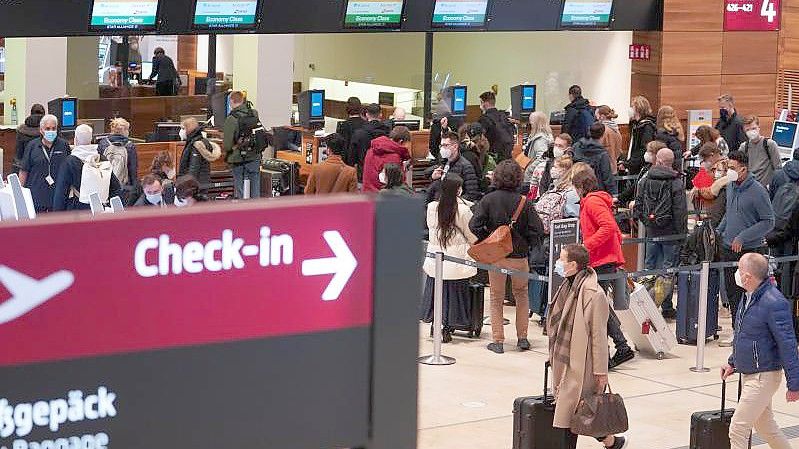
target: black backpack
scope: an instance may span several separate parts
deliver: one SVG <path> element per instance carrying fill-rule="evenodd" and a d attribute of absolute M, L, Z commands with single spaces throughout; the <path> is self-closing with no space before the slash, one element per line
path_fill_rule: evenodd
<path fill-rule="evenodd" d="M 634 208 L 634 215 L 636 219 L 643 221 L 646 226 L 663 229 L 673 222 L 672 199 L 673 194 L 670 180 L 654 180 L 647 178 L 640 187 L 639 195 L 642 201 L 636 200 Z"/>
<path fill-rule="evenodd" d="M 484 114 L 491 122 L 494 135 L 494 141 L 508 156 L 512 151 L 515 144 L 515 139 L 514 137 L 516 130 L 514 126 L 510 121 L 505 114 L 501 112 L 497 112 L 497 115 L 501 114 L 498 121 L 493 114 Z M 493 131 L 489 129 L 486 132 L 486 138 Z"/>
<path fill-rule="evenodd" d="M 268 143 L 266 130 L 251 107 L 244 110 L 236 111 L 234 114 L 238 121 L 238 127 L 235 148 L 240 154 L 245 161 L 257 160 L 261 158 L 261 154 L 267 147 Z"/>
<path fill-rule="evenodd" d="M 595 122 L 594 114 L 590 108 L 587 107 L 579 110 L 569 130 L 572 137 L 575 141 L 584 138 L 590 138 L 590 128 Z"/>

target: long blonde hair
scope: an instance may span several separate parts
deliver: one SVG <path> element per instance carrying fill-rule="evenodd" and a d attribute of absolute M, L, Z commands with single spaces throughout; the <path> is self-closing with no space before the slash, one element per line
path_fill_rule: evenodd
<path fill-rule="evenodd" d="M 646 97 L 642 96 L 637 96 L 632 99 L 631 104 L 633 109 L 641 119 L 652 116 L 653 113 L 651 105 L 649 101 Z"/>
<path fill-rule="evenodd" d="M 529 118 L 530 126 L 530 136 L 536 136 L 539 132 L 551 137 L 553 134 L 548 118 L 543 112 L 537 111 L 531 114 Z"/>
<path fill-rule="evenodd" d="M 593 175 L 593 170 L 589 164 L 581 162 L 578 162 L 573 164 L 571 168 L 559 181 L 556 187 L 559 190 L 567 190 L 573 187 L 573 178 L 577 173 L 586 172 L 590 171 Z"/>
<path fill-rule="evenodd" d="M 676 132 L 680 141 L 685 141 L 685 135 L 683 127 L 680 121 L 676 116 L 676 113 L 673 107 L 666 105 L 660 108 L 657 115 L 657 127 L 664 129 L 669 132 L 672 133 Z"/>

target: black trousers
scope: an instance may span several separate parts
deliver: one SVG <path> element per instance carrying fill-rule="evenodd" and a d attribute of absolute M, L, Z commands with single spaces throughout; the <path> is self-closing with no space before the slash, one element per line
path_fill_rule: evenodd
<path fill-rule="evenodd" d="M 725 286 L 728 300 L 730 305 L 730 309 L 733 319 L 733 329 L 735 329 L 738 306 L 741 298 L 744 293 L 744 289 L 738 286 L 735 281 L 735 277 L 736 267 L 724 268 Z M 728 247 L 722 245 L 721 254 L 722 260 L 726 262 L 738 262 L 744 254 L 751 253 L 765 254 L 767 248 L 763 247 L 750 249 L 744 249 L 739 253 L 735 253 Z"/>
<path fill-rule="evenodd" d="M 619 319 L 615 313 L 612 306 L 609 306 L 609 317 L 607 329 L 608 335 L 613 341 L 617 351 L 630 349 L 626 339 L 621 328 L 621 324 Z M 598 275 L 607 274 L 615 274 L 617 271 L 617 267 L 610 265 L 603 265 L 594 269 Z M 607 293 L 611 286 L 612 287 L 614 282 L 612 279 L 608 281 L 600 281 L 599 284 Z"/>
<path fill-rule="evenodd" d="M 167 80 L 169 81 L 156 82 L 155 89 L 156 87 L 156 92 L 158 96 L 175 96 L 175 87 L 174 80 Z"/>

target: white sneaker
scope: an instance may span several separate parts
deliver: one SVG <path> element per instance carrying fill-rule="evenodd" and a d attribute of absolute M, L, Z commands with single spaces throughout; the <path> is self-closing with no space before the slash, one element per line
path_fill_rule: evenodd
<path fill-rule="evenodd" d="M 732 347 L 733 343 L 733 339 L 731 338 L 723 338 L 725 339 L 720 339 L 718 342 L 718 346 L 721 347 Z"/>

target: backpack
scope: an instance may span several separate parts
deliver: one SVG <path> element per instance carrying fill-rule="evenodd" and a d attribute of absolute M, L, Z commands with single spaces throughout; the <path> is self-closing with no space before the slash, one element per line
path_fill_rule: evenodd
<path fill-rule="evenodd" d="M 581 138 L 590 138 L 590 128 L 595 122 L 595 118 L 591 109 L 586 107 L 580 110 L 575 118 L 575 120 L 569 130 L 571 135 L 575 141 Z"/>
<path fill-rule="evenodd" d="M 564 215 L 563 212 L 566 201 L 566 191 L 550 191 L 543 194 L 535 205 L 535 209 L 539 216 L 544 226 L 544 232 L 549 235 L 550 231 L 551 223 L 556 220 L 562 219 Z"/>
<path fill-rule="evenodd" d="M 99 195 L 101 203 L 106 204 L 109 202 L 110 183 L 113 172 L 113 168 L 111 162 L 107 161 L 101 161 L 99 154 L 84 162 L 81 174 L 81 182 L 79 194 L 79 202 L 85 204 L 90 204 L 90 195 L 96 193 Z"/>
<path fill-rule="evenodd" d="M 775 229 L 782 229 L 789 221 L 799 202 L 799 182 L 789 181 L 779 187 L 774 196 L 772 203 L 775 215 Z"/>
<path fill-rule="evenodd" d="M 705 220 L 697 223 L 694 229 L 685 242 L 681 250 L 681 263 L 687 265 L 693 265 L 705 262 L 714 262 L 718 257 L 720 247 L 719 242 L 719 237 L 710 220 Z"/>
<path fill-rule="evenodd" d="M 767 138 L 763 138 L 762 143 L 763 149 L 767 156 L 770 164 L 773 164 L 773 162 L 771 154 L 768 147 L 768 143 L 769 139 Z M 745 145 L 745 150 L 744 152 L 749 156 L 750 141 L 749 143 L 748 139 Z"/>
<path fill-rule="evenodd" d="M 126 147 L 109 142 L 109 146 L 105 149 L 103 154 L 107 160 L 111 163 L 113 173 L 117 178 L 121 185 L 126 185 L 129 183 L 128 168 L 128 153 Z"/>
<path fill-rule="evenodd" d="M 646 226 L 657 228 L 664 228 L 673 222 L 672 208 L 672 196 L 671 181 L 665 180 L 654 180 L 648 177 L 639 188 L 639 196 L 641 200 L 636 200 L 634 208 L 634 218 L 643 221 Z"/>
<path fill-rule="evenodd" d="M 484 114 L 485 117 L 490 120 L 495 136 L 494 143 L 501 149 L 500 154 L 503 150 L 508 156 L 512 153 L 515 143 L 515 139 L 514 137 L 516 130 L 514 126 L 504 113 L 498 112 L 498 114 L 502 114 L 501 118 L 499 122 L 494 118 L 494 114 Z M 486 134 L 488 138 L 489 129 L 488 129 Z"/>
<path fill-rule="evenodd" d="M 234 116 L 237 118 L 238 124 L 236 143 L 235 148 L 240 154 L 243 160 L 248 161 L 257 160 L 261 158 L 261 154 L 267 147 L 267 131 L 251 108 L 243 111 L 237 111 Z"/>

